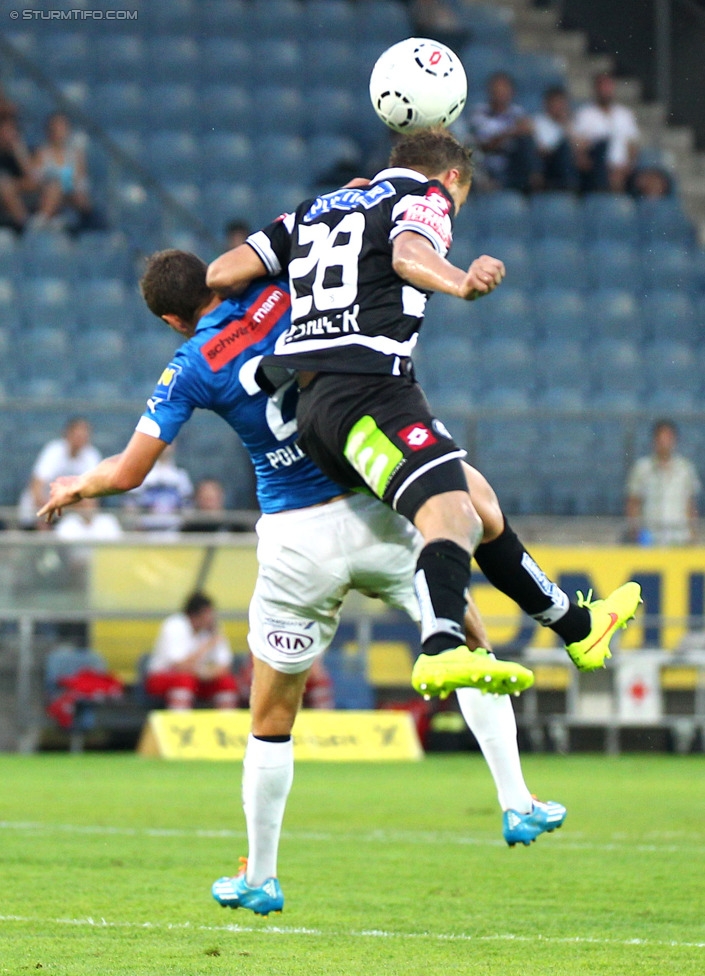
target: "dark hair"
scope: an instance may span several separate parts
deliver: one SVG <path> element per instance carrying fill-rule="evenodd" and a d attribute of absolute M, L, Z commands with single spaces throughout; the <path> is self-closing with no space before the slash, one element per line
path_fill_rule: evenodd
<path fill-rule="evenodd" d="M 544 102 L 553 97 L 567 97 L 567 91 L 565 87 L 558 84 L 557 84 L 548 87 L 544 90 L 543 95 Z"/>
<path fill-rule="evenodd" d="M 472 150 L 462 145 L 447 129 L 433 128 L 406 135 L 394 146 L 390 154 L 389 163 L 391 167 L 401 167 L 413 169 L 429 177 L 443 173 L 449 169 L 455 168 L 460 171 L 460 183 L 469 183 L 472 177 Z"/>
<path fill-rule="evenodd" d="M 655 436 L 661 429 L 669 429 L 676 436 L 678 436 L 678 427 L 676 423 L 669 418 L 659 418 L 652 424 L 652 436 Z"/>
<path fill-rule="evenodd" d="M 205 609 L 213 606 L 212 600 L 206 595 L 200 591 L 196 591 L 188 598 L 183 608 L 183 612 L 188 616 L 195 616 Z"/>
<path fill-rule="evenodd" d="M 147 258 L 145 269 L 140 281 L 140 290 L 147 305 L 154 315 L 161 317 L 168 314 L 175 315 L 192 325 L 195 321 L 198 313 L 211 299 L 213 294 L 206 284 L 207 266 L 201 259 L 191 253 L 175 249 L 168 249 L 154 254 Z"/>
<path fill-rule="evenodd" d="M 226 236 L 239 231 L 240 231 L 248 235 L 251 233 L 251 226 L 245 219 L 233 219 L 226 224 L 224 228 Z"/>

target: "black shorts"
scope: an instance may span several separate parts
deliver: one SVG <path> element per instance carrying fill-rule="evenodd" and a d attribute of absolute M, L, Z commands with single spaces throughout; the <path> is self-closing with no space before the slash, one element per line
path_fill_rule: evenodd
<path fill-rule="evenodd" d="M 297 417 L 300 447 L 328 477 L 347 488 L 368 488 L 379 498 L 412 521 L 421 505 L 431 496 L 454 490 L 468 490 L 461 462 L 465 452 L 457 446 L 442 423 L 435 418 L 419 385 L 411 377 L 403 376 L 320 373 L 299 395 Z"/>

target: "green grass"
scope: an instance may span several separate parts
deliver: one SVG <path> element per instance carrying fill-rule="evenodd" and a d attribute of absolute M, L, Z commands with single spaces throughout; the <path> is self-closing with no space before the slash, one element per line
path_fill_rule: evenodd
<path fill-rule="evenodd" d="M 700 975 L 705 972 L 704 757 L 526 757 L 524 771 L 539 796 L 561 800 L 570 808 L 565 827 L 528 848 L 504 846 L 493 786 L 479 755 L 431 757 L 421 764 L 298 764 L 279 861 L 286 901 L 285 914 L 265 919 L 217 907 L 208 890 L 217 875 L 234 872 L 246 845 L 239 801 L 239 764 L 168 763 L 123 755 L 0 757 L 0 974 L 49 973 L 64 976 L 240 976 L 352 976 L 432 976 L 449 973 L 501 976 Z"/>

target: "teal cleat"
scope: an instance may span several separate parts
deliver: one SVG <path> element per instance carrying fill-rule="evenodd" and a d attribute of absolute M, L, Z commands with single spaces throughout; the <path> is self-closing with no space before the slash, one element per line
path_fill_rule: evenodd
<path fill-rule="evenodd" d="M 534 799 L 532 811 L 527 814 L 521 814 L 514 810 L 506 810 L 503 815 L 503 837 L 511 848 L 519 843 L 529 846 L 541 833 L 550 832 L 561 827 L 567 815 L 567 809 L 562 805 L 553 801 L 542 802 Z"/>
<path fill-rule="evenodd" d="M 266 916 L 271 912 L 281 913 L 284 905 L 284 898 L 278 879 L 273 877 L 266 880 L 261 886 L 251 887 L 246 882 L 246 860 L 242 858 L 245 863 L 237 877 L 221 877 L 212 884 L 211 892 L 215 900 L 223 907 L 229 907 L 235 909 L 241 907 L 249 909 L 257 915 Z"/>

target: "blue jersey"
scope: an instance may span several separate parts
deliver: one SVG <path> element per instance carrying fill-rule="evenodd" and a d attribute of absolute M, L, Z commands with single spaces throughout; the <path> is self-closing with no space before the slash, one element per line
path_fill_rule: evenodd
<path fill-rule="evenodd" d="M 181 346 L 163 372 L 136 430 L 170 443 L 196 408 L 208 409 L 220 415 L 240 437 L 253 462 L 256 474 L 258 503 L 263 512 L 270 513 L 305 507 L 326 501 L 345 491 L 321 473 L 296 444 L 296 388 L 293 381 L 278 391 L 276 397 L 268 398 L 255 382 L 254 374 L 262 356 L 273 352 L 277 338 L 290 327 L 290 298 L 287 281 L 269 279 L 252 284 L 240 297 L 226 300 L 199 321 L 195 335 Z"/>

